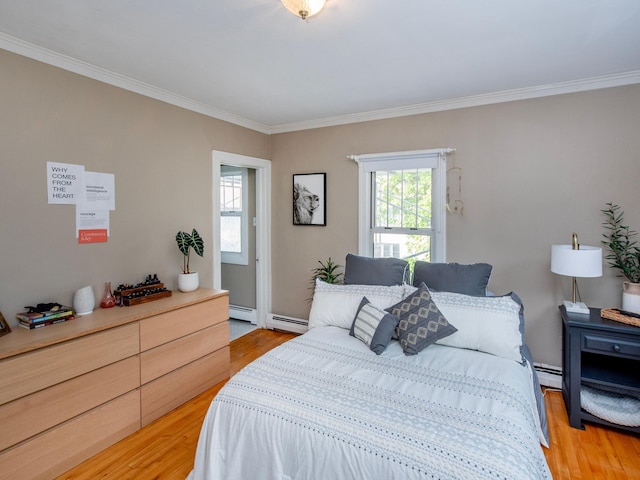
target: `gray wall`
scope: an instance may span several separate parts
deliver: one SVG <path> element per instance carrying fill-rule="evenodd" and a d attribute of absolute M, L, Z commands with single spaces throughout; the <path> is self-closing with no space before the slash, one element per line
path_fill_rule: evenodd
<path fill-rule="evenodd" d="M 611 200 L 625 209 L 627 223 L 640 230 L 639 186 L 640 176 L 640 85 L 621 87 L 364 123 L 274 135 L 272 150 L 273 173 L 274 247 L 274 312 L 304 318 L 308 315 L 307 287 L 311 269 L 328 257 L 343 265 L 346 253 L 357 252 L 358 193 L 357 189 L 358 167 L 347 155 L 445 147 L 456 148 L 455 164 L 462 168 L 462 197 L 465 215 L 447 215 L 447 260 L 464 263 L 487 262 L 495 266 L 489 287 L 496 293 L 517 292 L 525 301 L 526 335 L 536 361 L 561 365 L 560 323 L 557 305 L 571 295 L 571 279 L 550 273 L 550 245 L 570 242 L 572 232 L 577 232 L 582 245 L 600 245 L 604 204 Z M 291 174 L 327 172 L 327 226 L 310 228 L 291 225 Z M 605 265 L 603 278 L 578 280 L 583 299 L 588 305 L 608 307 L 621 306 L 621 280 Z"/>

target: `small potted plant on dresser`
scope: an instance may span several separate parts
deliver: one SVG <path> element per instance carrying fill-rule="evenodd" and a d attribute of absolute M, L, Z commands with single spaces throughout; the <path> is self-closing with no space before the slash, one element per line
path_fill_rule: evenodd
<path fill-rule="evenodd" d="M 605 230 L 603 243 L 611 252 L 605 256 L 610 266 L 620 271 L 620 276 L 624 276 L 628 280 L 623 282 L 623 288 L 622 309 L 628 311 L 640 314 L 640 247 L 635 239 L 638 231 L 631 230 L 629 226 L 623 225 L 623 219 L 624 213 L 618 205 L 607 203 L 607 208 L 603 211 L 607 221 L 603 223 Z"/>
<path fill-rule="evenodd" d="M 199 277 L 198 272 L 191 272 L 189 264 L 191 249 L 198 255 L 202 257 L 204 252 L 204 242 L 195 228 L 190 234 L 180 230 L 176 235 L 176 241 L 179 249 L 183 256 L 183 261 L 182 272 L 178 276 L 178 289 L 183 292 L 190 292 L 196 290 L 199 286 Z"/>

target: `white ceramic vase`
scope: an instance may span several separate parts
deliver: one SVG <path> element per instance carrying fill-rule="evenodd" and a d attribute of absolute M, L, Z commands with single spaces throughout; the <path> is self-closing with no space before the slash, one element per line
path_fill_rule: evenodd
<path fill-rule="evenodd" d="M 199 286 L 199 276 L 197 272 L 194 272 L 186 274 L 181 272 L 178 276 L 178 289 L 183 292 L 189 292 L 197 290 Z"/>
<path fill-rule="evenodd" d="M 633 283 L 626 281 L 623 283 L 623 287 L 622 310 L 628 311 L 640 314 L 640 283 Z"/>
<path fill-rule="evenodd" d="M 93 289 L 90 285 L 79 289 L 75 293 L 73 299 L 73 308 L 76 314 L 80 316 L 87 315 L 92 313 L 95 307 L 95 297 Z"/>

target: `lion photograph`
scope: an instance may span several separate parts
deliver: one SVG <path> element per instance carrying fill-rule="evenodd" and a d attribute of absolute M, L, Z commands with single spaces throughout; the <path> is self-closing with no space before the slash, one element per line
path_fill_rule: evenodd
<path fill-rule="evenodd" d="M 312 174 L 308 175 L 294 175 L 293 196 L 293 225 L 324 225 L 324 209 L 322 204 L 320 195 L 324 195 L 324 174 Z"/>

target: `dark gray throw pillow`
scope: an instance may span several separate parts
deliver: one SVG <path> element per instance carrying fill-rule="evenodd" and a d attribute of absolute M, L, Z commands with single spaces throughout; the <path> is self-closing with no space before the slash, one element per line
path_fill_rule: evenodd
<path fill-rule="evenodd" d="M 433 263 L 417 261 L 414 268 L 413 285 L 418 286 L 424 282 L 429 289 L 437 291 L 458 293 L 477 296 L 486 296 L 486 291 L 492 270 L 492 265 L 484 263 L 469 264 L 447 263 Z"/>
<path fill-rule="evenodd" d="M 363 297 L 358 309 L 350 330 L 349 334 L 364 342 L 374 352 L 379 355 L 385 350 L 391 339 L 399 320 L 394 316 L 385 311 L 378 308 L 371 304 L 367 298 Z"/>
<path fill-rule="evenodd" d="M 346 258 L 344 278 L 344 284 L 377 285 L 389 286 L 403 284 L 407 262 L 403 260 L 395 258 L 374 258 L 348 254 Z"/>
<path fill-rule="evenodd" d="M 457 329 L 449 323 L 432 299 L 429 291 L 423 283 L 416 291 L 400 302 L 386 310 L 398 318 L 398 325 L 396 329 L 396 334 L 406 355 L 415 355 L 433 343 L 440 339 L 455 333 Z"/>

